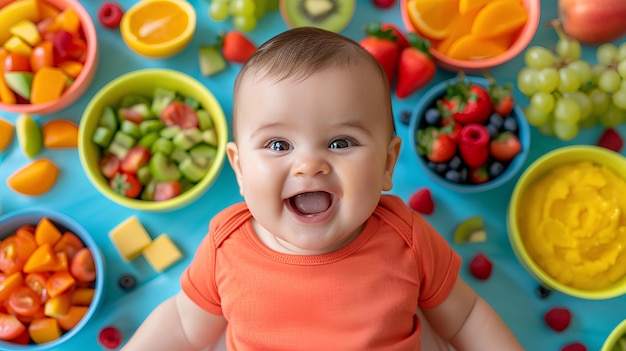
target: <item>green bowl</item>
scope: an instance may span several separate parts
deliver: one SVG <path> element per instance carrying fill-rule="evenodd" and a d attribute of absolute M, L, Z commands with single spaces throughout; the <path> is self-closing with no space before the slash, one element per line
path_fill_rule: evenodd
<path fill-rule="evenodd" d="M 614 328 L 609 335 L 605 341 L 602 347 L 601 351 L 613 351 L 613 348 L 616 344 L 621 338 L 626 338 L 626 318 Z M 618 348 L 617 350 L 622 350 Z"/>
<path fill-rule="evenodd" d="M 565 284 L 554 278 L 542 269 L 540 265 L 535 262 L 524 244 L 520 232 L 518 214 L 521 209 L 520 203 L 522 196 L 532 183 L 548 172 L 559 166 L 580 161 L 588 161 L 598 164 L 607 166 L 617 174 L 626 179 L 626 158 L 619 154 L 602 147 L 590 145 L 575 145 L 562 147 L 547 153 L 535 160 L 521 175 L 516 184 L 510 199 L 507 215 L 507 221 L 508 237 L 514 252 L 524 268 L 538 281 L 549 288 L 574 297 L 592 300 L 608 299 L 626 294 L 626 276 L 622 277 L 611 285 L 603 288 L 591 290 L 575 288 Z"/>
<path fill-rule="evenodd" d="M 212 93 L 200 82 L 188 75 L 178 71 L 167 69 L 142 69 L 125 74 L 111 81 L 96 93 L 85 109 L 80 122 L 78 148 L 81 165 L 88 178 L 95 188 L 106 197 L 123 206 L 137 210 L 154 211 L 170 211 L 188 205 L 208 190 L 219 174 L 224 162 L 226 145 L 228 137 L 228 125 L 222 107 Z M 110 187 L 106 178 L 101 172 L 98 163 L 101 157 L 100 148 L 91 140 L 104 107 L 117 105 L 123 97 L 130 93 L 137 93 L 151 96 L 156 86 L 175 91 L 183 95 L 196 98 L 212 117 L 217 136 L 217 152 L 205 176 L 191 188 L 175 197 L 164 201 L 150 201 L 125 197 L 117 193 Z"/>

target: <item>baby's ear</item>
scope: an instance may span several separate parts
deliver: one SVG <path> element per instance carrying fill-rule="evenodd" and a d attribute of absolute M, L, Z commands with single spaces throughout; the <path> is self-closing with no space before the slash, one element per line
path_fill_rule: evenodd
<path fill-rule="evenodd" d="M 228 142 L 226 146 L 226 151 L 229 162 L 236 176 L 237 183 L 238 183 L 240 195 L 243 196 L 243 181 L 240 164 L 239 163 L 239 157 L 237 144 L 234 142 Z"/>
<path fill-rule="evenodd" d="M 387 157 L 385 167 L 384 177 L 382 187 L 383 185 L 383 191 L 388 191 L 392 189 L 393 184 L 392 180 L 393 174 L 399 155 L 401 147 L 401 138 L 398 136 L 394 136 L 389 143 L 387 150 Z"/>

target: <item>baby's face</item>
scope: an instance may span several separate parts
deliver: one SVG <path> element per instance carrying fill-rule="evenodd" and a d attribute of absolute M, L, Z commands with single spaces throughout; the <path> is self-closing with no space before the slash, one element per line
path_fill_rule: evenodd
<path fill-rule="evenodd" d="M 400 139 L 392 136 L 387 93 L 372 69 L 358 68 L 327 69 L 316 73 L 302 81 L 285 80 L 278 82 L 266 79 L 242 82 L 237 100 L 237 143 L 228 144 L 228 156 L 237 177 L 241 192 L 255 219 L 254 227 L 262 241 L 278 251 L 299 254 L 312 254 L 328 252 L 340 247 L 356 235 L 379 201 L 381 191 L 391 189 L 393 169 L 400 149 Z"/>

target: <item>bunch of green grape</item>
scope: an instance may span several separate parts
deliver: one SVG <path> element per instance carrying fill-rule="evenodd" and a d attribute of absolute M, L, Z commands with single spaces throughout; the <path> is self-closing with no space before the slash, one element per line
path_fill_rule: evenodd
<path fill-rule="evenodd" d="M 570 140 L 576 136 L 581 128 L 591 127 L 599 123 L 606 127 L 614 127 L 626 120 L 626 42 L 618 46 L 612 43 L 601 44 L 596 50 L 597 63 L 593 64 L 581 59 L 581 45 L 577 40 L 567 37 L 558 28 L 559 37 L 554 52 L 544 47 L 534 46 L 527 49 L 524 55 L 525 67 L 518 73 L 517 82 L 518 89 L 529 98 L 530 103 L 525 109 L 527 121 L 545 135 L 553 135 L 561 140 Z"/>
<path fill-rule="evenodd" d="M 279 0 L 211 0 L 208 12 L 211 19 L 215 21 L 224 21 L 232 16 L 233 26 L 240 31 L 252 31 L 257 26 L 257 21 L 264 16 L 267 12 L 277 10 L 278 6 Z"/>

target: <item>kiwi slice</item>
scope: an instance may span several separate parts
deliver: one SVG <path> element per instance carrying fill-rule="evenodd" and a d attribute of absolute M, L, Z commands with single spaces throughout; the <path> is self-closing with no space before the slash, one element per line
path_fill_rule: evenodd
<path fill-rule="evenodd" d="M 356 7 L 355 0 L 281 0 L 281 13 L 287 24 L 292 27 L 301 27 L 308 26 L 315 27 L 335 32 L 339 32 L 347 26 L 353 15 Z"/>
<path fill-rule="evenodd" d="M 453 240 L 455 244 L 485 242 L 487 237 L 482 217 L 478 216 L 474 216 L 467 219 L 462 222 L 457 226 L 453 236 Z"/>

